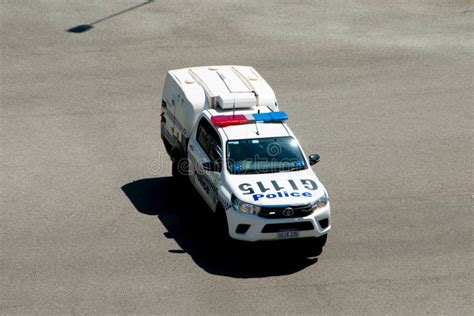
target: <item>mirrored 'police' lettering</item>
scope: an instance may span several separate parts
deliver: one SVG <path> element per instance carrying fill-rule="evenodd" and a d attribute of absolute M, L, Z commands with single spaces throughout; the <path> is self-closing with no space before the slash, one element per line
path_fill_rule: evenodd
<path fill-rule="evenodd" d="M 276 191 L 276 192 L 284 190 L 288 190 L 290 189 L 294 191 L 303 190 L 309 190 L 313 191 L 317 190 L 318 186 L 317 186 L 316 182 L 310 179 L 300 179 L 298 183 L 291 179 L 286 181 L 289 183 L 283 183 L 281 187 L 276 180 L 270 180 L 270 185 L 264 183 L 260 181 L 256 182 L 256 187 L 249 183 L 243 183 L 238 186 L 241 191 L 246 195 L 255 194 L 257 188 L 260 193 L 264 193 L 267 191 Z"/>

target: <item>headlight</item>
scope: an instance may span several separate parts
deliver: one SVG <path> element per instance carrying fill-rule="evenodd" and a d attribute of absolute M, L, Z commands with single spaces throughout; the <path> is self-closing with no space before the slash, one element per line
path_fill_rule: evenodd
<path fill-rule="evenodd" d="M 315 210 L 319 208 L 325 207 L 328 203 L 329 199 L 325 193 L 323 196 L 322 196 L 317 200 L 313 203 L 312 210 Z"/>
<path fill-rule="evenodd" d="M 258 215 L 260 211 L 260 206 L 258 206 L 241 201 L 235 197 L 232 198 L 232 203 L 234 210 L 242 213 Z"/>

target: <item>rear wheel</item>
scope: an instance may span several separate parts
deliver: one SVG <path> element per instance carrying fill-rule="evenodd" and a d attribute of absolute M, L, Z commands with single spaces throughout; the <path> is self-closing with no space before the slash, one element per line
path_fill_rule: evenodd
<path fill-rule="evenodd" d="M 167 153 L 169 154 L 167 155 L 171 155 L 172 151 L 172 147 L 171 145 L 162 134 L 161 138 L 162 138 L 163 143 Z"/>

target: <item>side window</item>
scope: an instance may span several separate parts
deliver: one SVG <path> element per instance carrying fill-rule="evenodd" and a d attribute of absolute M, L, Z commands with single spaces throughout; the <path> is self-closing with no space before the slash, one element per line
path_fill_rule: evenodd
<path fill-rule="evenodd" d="M 220 147 L 220 141 L 218 137 L 217 136 L 217 141 L 214 137 L 213 139 L 208 153 L 210 160 L 216 161 L 221 159 L 222 157 L 222 151 Z"/>
<path fill-rule="evenodd" d="M 198 126 L 197 135 L 197 141 L 200 145 L 206 154 L 209 156 L 210 160 L 217 160 L 221 158 L 221 154 L 222 152 L 221 148 L 221 144 L 219 136 L 206 118 L 202 118 Z"/>
<path fill-rule="evenodd" d="M 197 141 L 203 150 L 206 154 L 208 153 L 211 145 L 211 138 L 209 134 L 208 129 L 206 125 L 208 125 L 206 118 L 202 118 L 199 124 L 197 132 Z"/>

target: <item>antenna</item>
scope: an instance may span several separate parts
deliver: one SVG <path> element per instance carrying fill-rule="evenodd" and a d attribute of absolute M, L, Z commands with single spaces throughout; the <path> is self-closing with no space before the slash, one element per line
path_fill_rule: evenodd
<path fill-rule="evenodd" d="M 256 127 L 256 134 L 259 135 L 261 134 L 259 134 L 258 125 L 258 121 L 257 120 L 255 121 Z M 260 114 L 260 109 L 258 109 L 258 114 Z"/>
<path fill-rule="evenodd" d="M 235 97 L 234 95 L 233 102 L 233 119 L 235 116 Z"/>

